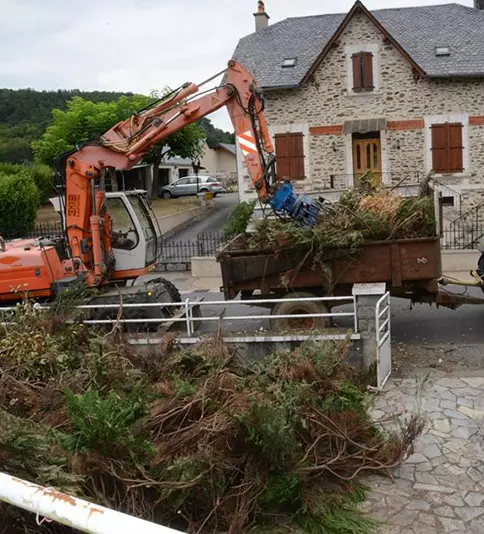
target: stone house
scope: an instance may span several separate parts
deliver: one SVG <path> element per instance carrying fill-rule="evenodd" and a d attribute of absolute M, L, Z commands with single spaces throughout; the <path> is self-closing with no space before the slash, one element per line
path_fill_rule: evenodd
<path fill-rule="evenodd" d="M 484 0 L 475 0 L 475 8 L 453 4 L 368 11 L 359 0 L 347 14 L 331 14 L 287 19 L 271 25 L 262 1 L 256 14 L 256 32 L 241 39 L 233 55 L 256 77 L 266 96 L 266 115 L 276 150 L 278 178 L 291 178 L 299 191 L 334 193 L 355 185 L 362 173 L 370 168 L 384 184 L 391 186 L 416 183 L 429 172 L 434 171 L 448 203 L 465 210 L 484 199 Z M 238 157 L 239 188 L 242 198 L 254 196 L 242 159 Z"/>

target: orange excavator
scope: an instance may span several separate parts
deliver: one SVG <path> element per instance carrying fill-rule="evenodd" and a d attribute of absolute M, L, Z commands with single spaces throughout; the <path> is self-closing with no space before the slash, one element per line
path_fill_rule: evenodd
<path fill-rule="evenodd" d="M 124 302 L 149 303 L 178 302 L 180 298 L 177 288 L 163 278 L 152 280 L 147 284 L 136 283 L 138 278 L 153 271 L 159 258 L 161 249 L 161 233 L 144 191 L 105 193 L 106 172 L 113 169 L 130 169 L 142 160 L 153 145 L 224 106 L 228 109 L 247 169 L 261 203 L 278 216 L 291 217 L 305 227 L 314 224 L 320 206 L 305 195 L 296 196 L 290 183 L 276 181 L 274 151 L 263 112 L 264 102 L 263 95 L 252 76 L 236 61 L 230 60 L 221 86 L 202 92 L 196 84 L 188 83 L 122 122 L 115 125 L 95 142 L 86 144 L 61 156 L 56 170 L 62 193 L 59 198 L 64 231 L 63 237 L 45 239 L 5 241 L 0 238 L 0 301 L 4 303 L 22 298 L 27 293 L 31 298 L 48 300 L 80 283 L 98 289 L 100 302 L 111 304 L 119 300 L 120 291 Z M 160 312 L 153 307 L 146 307 L 146 318 Z M 169 314 L 171 309 L 166 308 L 162 313 Z"/>

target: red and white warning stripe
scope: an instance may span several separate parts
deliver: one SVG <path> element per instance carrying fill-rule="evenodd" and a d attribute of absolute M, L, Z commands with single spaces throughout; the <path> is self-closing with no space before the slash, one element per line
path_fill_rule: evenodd
<path fill-rule="evenodd" d="M 243 155 L 246 156 L 253 154 L 257 154 L 257 147 L 254 141 L 254 137 L 250 131 L 248 131 L 241 134 L 237 134 L 237 138 L 242 151 Z"/>

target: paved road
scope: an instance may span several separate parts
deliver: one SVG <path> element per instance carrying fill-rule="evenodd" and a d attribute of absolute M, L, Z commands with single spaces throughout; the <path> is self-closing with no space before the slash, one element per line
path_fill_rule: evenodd
<path fill-rule="evenodd" d="M 218 196 L 214 199 L 214 207 L 205 218 L 194 223 L 169 238 L 166 242 L 181 241 L 195 241 L 199 233 L 220 232 L 223 226 L 227 221 L 230 214 L 233 209 L 238 202 L 238 193 L 229 193 Z"/>

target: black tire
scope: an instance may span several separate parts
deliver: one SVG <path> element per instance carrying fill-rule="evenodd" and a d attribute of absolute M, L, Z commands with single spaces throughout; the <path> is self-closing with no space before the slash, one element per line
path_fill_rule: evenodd
<path fill-rule="evenodd" d="M 163 283 L 163 284 L 167 289 L 173 302 L 181 302 L 181 296 L 179 291 L 177 287 L 170 281 L 166 279 L 162 278 L 158 278 L 154 280 L 154 281 L 158 283 Z"/>
<path fill-rule="evenodd" d="M 199 192 L 201 193 L 205 193 L 209 192 L 209 190 L 205 188 L 202 189 L 201 188 Z"/>
<path fill-rule="evenodd" d="M 166 199 L 170 199 L 173 196 L 170 191 L 166 190 L 164 190 L 160 192 L 160 198 Z"/>
<path fill-rule="evenodd" d="M 301 302 L 283 302 L 276 304 L 271 311 L 271 315 L 292 315 L 315 314 L 320 314 L 329 313 L 329 308 L 324 302 L 302 302 L 305 299 L 318 297 L 317 295 L 307 292 L 297 292 L 293 293 L 288 293 L 284 298 L 301 299 Z M 299 330 L 303 331 L 316 330 L 323 330 L 331 327 L 331 319 L 326 317 L 316 317 L 318 318 L 298 319 L 271 319 L 271 329 L 277 331 L 284 331 Z"/>

